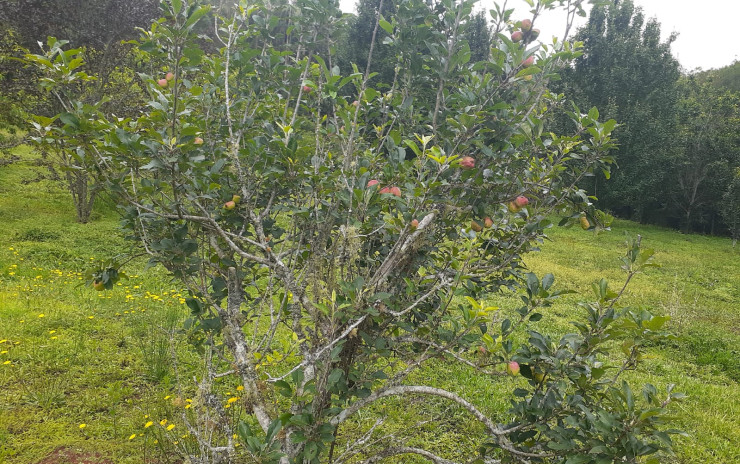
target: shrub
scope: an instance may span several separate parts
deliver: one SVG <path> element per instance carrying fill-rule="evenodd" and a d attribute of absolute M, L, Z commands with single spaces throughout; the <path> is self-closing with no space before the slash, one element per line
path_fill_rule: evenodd
<path fill-rule="evenodd" d="M 479 449 L 466 458 L 564 462 L 631 462 L 671 446 L 664 425 L 664 408 L 675 396 L 646 385 L 640 400 L 619 376 L 637 364 L 644 339 L 661 335 L 665 319 L 616 307 L 619 296 L 603 281 L 595 285 L 597 302 L 585 306 L 586 320 L 575 323 L 578 331 L 557 341 L 530 329 L 526 342 L 514 345 L 514 336 L 542 317 L 539 311 L 562 292 L 553 290 L 554 277 L 526 274 L 520 258 L 541 240 L 553 214 L 565 213 L 563 224 L 576 224 L 585 212 L 593 229 L 606 228 L 609 217 L 593 209 L 576 183 L 595 169 L 607 169 L 614 121 L 600 122 L 597 110 L 570 113 L 578 132 L 564 135 L 543 132 L 543 126 L 564 100 L 548 92 L 547 81 L 578 52 L 572 43 L 528 48 L 510 41 L 510 12 L 493 9 L 495 40 L 488 60 L 471 64 L 468 44 L 460 38 L 470 18 L 473 1 L 401 2 L 393 18 L 378 17 L 372 35 L 393 47 L 397 62 L 392 85 L 373 87 L 371 44 L 367 69 L 341 70 L 332 63 L 344 19 L 331 1 L 302 0 L 292 4 L 241 4 L 216 18 L 218 51 L 191 32 L 210 9 L 197 3 L 171 0 L 163 18 L 147 30 L 139 46 L 162 71 L 146 78 L 150 94 L 149 111 L 135 119 L 106 119 L 96 111 L 92 117 L 101 135 L 89 139 L 94 159 L 118 199 L 126 228 L 151 258 L 189 286 L 191 316 L 185 327 L 209 370 L 197 383 L 198 393 L 182 417 L 197 443 L 187 452 L 198 462 L 232 462 L 240 457 L 257 462 L 342 462 L 361 454 L 371 461 L 411 452 L 436 462 L 448 462 L 429 451 L 376 437 L 380 422 L 337 446 L 337 430 L 359 412 L 388 397 L 433 396 L 447 400 L 482 424 Z M 438 357 L 467 365 L 496 377 L 514 360 L 528 383 L 512 392 L 510 420 L 501 424 L 452 391 L 407 382 L 411 373 Z M 514 319 L 483 303 L 486 293 L 521 286 L 523 303 Z M 623 337 L 625 360 L 611 376 L 602 360 L 607 342 Z M 651 253 L 632 244 L 623 264 L 630 277 L 649 264 Z M 224 377 L 236 379 L 243 393 L 222 404 L 213 383 Z M 94 277 L 109 286 L 118 274 L 102 268 Z M 557 2 L 538 2 L 537 15 Z M 244 414 L 231 414 L 230 408 L 237 400 Z M 482 348 L 486 355 L 476 358 L 467 353 Z"/>

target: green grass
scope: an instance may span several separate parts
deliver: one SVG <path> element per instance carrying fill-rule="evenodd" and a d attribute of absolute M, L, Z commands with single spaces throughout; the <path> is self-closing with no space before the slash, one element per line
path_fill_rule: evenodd
<path fill-rule="evenodd" d="M 70 198 L 58 184 L 47 180 L 35 181 L 41 171 L 27 147 L 17 150 L 23 161 L 0 168 L 0 216 L 4 233 L 0 236 L 0 444 L 0 463 L 17 464 L 37 463 L 60 447 L 103 456 L 116 463 L 174 462 L 170 447 L 183 445 L 181 425 L 169 432 L 158 422 L 166 418 L 172 424 L 189 393 L 177 390 L 178 380 L 199 370 L 197 358 L 175 332 L 188 313 L 179 295 L 181 288 L 158 268 L 146 270 L 140 261 L 128 266 L 132 277 L 110 292 L 97 292 L 81 284 L 81 272 L 96 261 L 118 254 L 130 245 L 118 233 L 115 209 L 100 200 L 90 225 L 75 224 Z M 720 464 L 740 462 L 740 256 L 740 249 L 732 249 L 730 239 L 683 235 L 673 231 L 617 220 L 611 232 L 597 236 L 577 229 L 553 229 L 541 252 L 527 256 L 526 263 L 536 274 L 555 273 L 557 287 L 577 290 L 547 310 L 535 329 L 557 336 L 570 330 L 569 320 L 579 317 L 576 302 L 590 299 L 590 283 L 604 276 L 618 289 L 624 277 L 617 260 L 624 252 L 624 232 L 643 235 L 643 247 L 654 248 L 659 267 L 636 277 L 623 297 L 626 304 L 646 307 L 672 317 L 670 329 L 680 336 L 674 341 L 650 348 L 649 359 L 627 377 L 638 386 L 649 381 L 660 388 L 672 382 L 690 397 L 675 407 L 676 425 L 689 435 L 677 439 L 677 457 L 667 462 Z M 402 432 L 412 424 L 415 442 L 452 458 L 461 457 L 477 447 L 475 427 L 466 415 L 443 401 L 420 400 L 401 405 L 393 398 L 376 406 L 390 417 L 384 432 Z M 441 361 L 416 375 L 422 381 L 448 388 L 477 403 L 497 420 L 506 421 L 507 394 L 520 379 L 486 377 L 465 367 Z M 341 429 L 340 442 L 376 419 L 364 415 Z M 514 296 L 500 295 L 490 299 L 504 309 L 515 306 Z M 178 342 L 174 349 L 181 371 L 174 369 L 170 339 Z M 227 399 L 230 386 L 219 385 L 219 392 Z"/>

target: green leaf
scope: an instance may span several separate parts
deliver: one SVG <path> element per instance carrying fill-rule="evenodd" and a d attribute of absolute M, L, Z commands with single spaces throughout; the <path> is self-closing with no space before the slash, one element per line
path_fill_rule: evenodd
<path fill-rule="evenodd" d="M 389 22 L 384 19 L 382 15 L 381 15 L 379 20 L 379 24 L 382 29 L 390 35 L 393 35 L 393 26 Z"/>

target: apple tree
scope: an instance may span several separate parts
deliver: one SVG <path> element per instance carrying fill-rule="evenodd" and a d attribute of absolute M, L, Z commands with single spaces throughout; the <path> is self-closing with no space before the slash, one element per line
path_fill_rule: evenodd
<path fill-rule="evenodd" d="M 91 140 L 91 151 L 121 208 L 125 228 L 149 256 L 188 286 L 191 316 L 184 327 L 207 368 L 197 380 L 192 406 L 180 415 L 191 437 L 176 448 L 192 462 L 373 462 L 412 453 L 433 462 L 632 462 L 671 448 L 664 408 L 679 395 L 646 385 L 638 395 L 621 376 L 639 363 L 642 345 L 664 335 L 665 318 L 618 306 L 620 295 L 602 281 L 594 285 L 596 301 L 585 306 L 575 333 L 552 339 L 534 326 L 556 296 L 553 276 L 528 274 L 520 259 L 541 241 L 553 215 L 562 214 L 573 225 L 586 213 L 590 229 L 603 229 L 606 216 L 595 210 L 577 183 L 595 169 L 606 169 L 614 121 L 599 121 L 598 110 L 569 112 L 575 131 L 569 135 L 545 132 L 547 119 L 564 108 L 563 96 L 550 93 L 546 85 L 561 67 L 579 54 L 575 44 L 534 45 L 531 41 L 513 42 L 507 37 L 522 24 L 499 6 L 490 11 L 496 33 L 488 59 L 473 64 L 465 36 L 473 1 L 398 1 L 393 17 L 376 16 L 366 66 L 343 73 L 334 60 L 345 19 L 332 1 L 241 2 L 226 15 L 214 11 L 215 43 L 207 43 L 192 30 L 210 9 L 196 1 L 165 1 L 164 17 L 147 29 L 138 46 L 159 68 L 157 75 L 145 75 L 150 97 L 147 112 L 136 118 L 116 119 L 84 107 L 100 130 Z M 474 421 L 477 447 L 447 458 L 414 442 L 412 423 L 404 435 L 385 435 L 381 403 L 421 396 L 448 402 Z M 493 414 L 455 392 L 419 382 L 418 371 L 433 363 L 456 363 L 497 383 L 506 370 L 527 379 L 511 392 L 509 412 Z M 373 51 L 380 29 L 396 59 L 391 85 L 374 88 Z M 507 312 L 484 303 L 487 294 L 506 288 L 521 288 L 522 305 Z M 629 278 L 650 265 L 651 253 L 634 242 L 623 262 Z M 606 364 L 607 345 L 623 339 L 624 359 Z M 546 0 L 532 3 L 534 18 L 564 2 Z M 237 404 L 223 399 L 224 382 L 241 392 Z"/>

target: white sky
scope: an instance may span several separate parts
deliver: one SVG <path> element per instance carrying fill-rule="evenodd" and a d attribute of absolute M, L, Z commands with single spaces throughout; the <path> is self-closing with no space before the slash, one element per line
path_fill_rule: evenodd
<path fill-rule="evenodd" d="M 672 32 L 678 32 L 679 36 L 672 46 L 673 54 L 687 71 L 700 67 L 706 69 L 718 68 L 732 64 L 736 60 L 740 60 L 740 40 L 737 36 L 738 21 L 740 21 L 740 0 L 634 0 L 634 3 L 642 8 L 646 18 L 655 17 L 661 25 L 661 32 L 664 39 Z M 537 27 L 543 31 L 539 39 L 543 40 L 554 35 L 561 37 L 564 31 L 565 14 L 550 13 L 537 20 Z M 515 18 L 524 18 L 528 16 L 528 6 L 521 0 L 508 0 L 509 5 L 516 7 Z M 341 7 L 346 12 L 354 11 L 356 0 L 340 0 Z M 481 0 L 478 8 L 489 8 L 493 4 L 493 0 Z M 581 24 L 585 23 L 586 18 L 579 18 Z"/>

